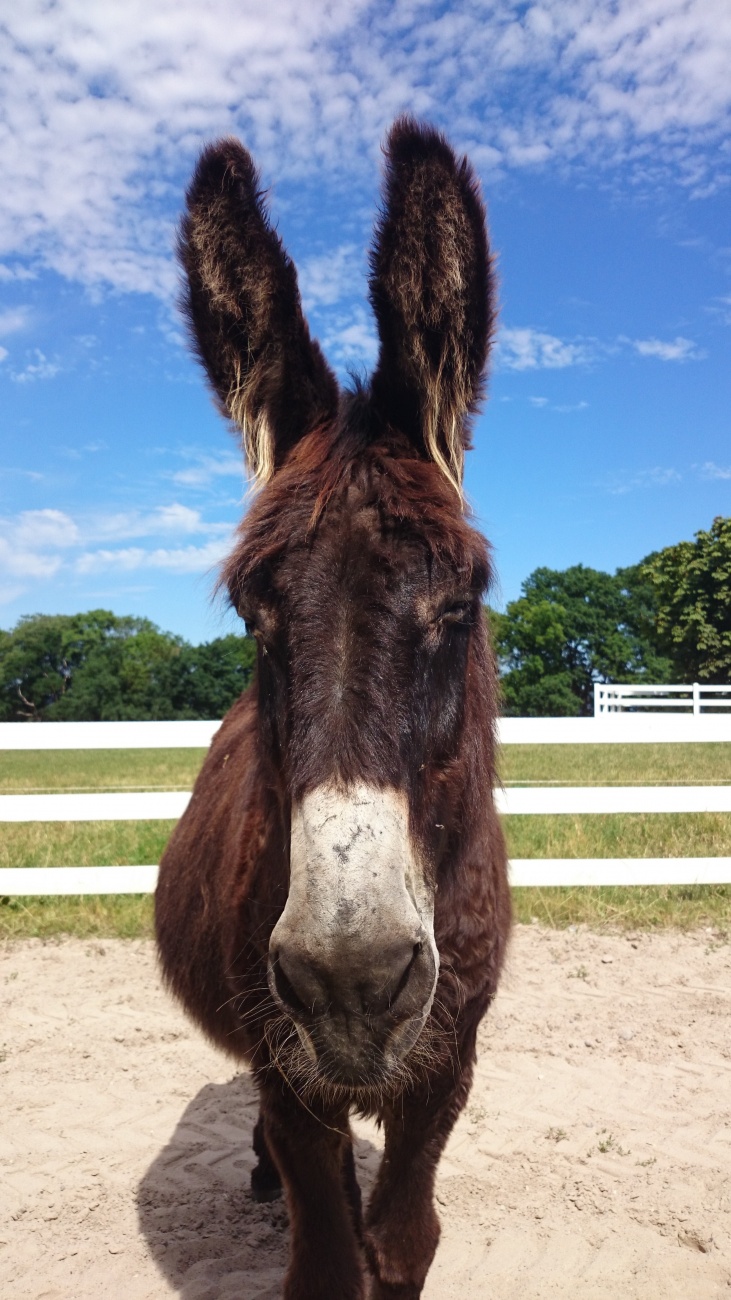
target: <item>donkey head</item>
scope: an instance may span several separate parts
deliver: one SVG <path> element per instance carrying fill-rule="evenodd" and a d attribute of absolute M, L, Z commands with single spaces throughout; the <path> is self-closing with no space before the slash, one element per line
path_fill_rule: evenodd
<path fill-rule="evenodd" d="M 439 962 L 433 924 L 435 888 L 449 888 L 483 822 L 491 759 L 492 673 L 480 598 L 489 578 L 486 545 L 465 519 L 461 489 L 463 457 L 481 388 L 492 323 L 490 268 L 483 208 L 474 174 L 436 131 L 404 119 L 389 134 L 384 202 L 371 255 L 370 295 L 380 334 L 380 357 L 370 383 L 342 393 L 304 321 L 294 268 L 268 220 L 252 159 L 235 140 L 221 141 L 204 152 L 189 191 L 179 250 L 188 281 L 185 305 L 196 347 L 222 410 L 240 429 L 250 471 L 261 483 L 224 574 L 232 600 L 258 641 L 258 729 L 264 769 L 282 810 L 289 861 L 269 865 L 289 880 L 287 902 L 270 937 L 268 978 L 272 996 L 296 1025 L 311 1068 L 327 1083 L 367 1089 L 394 1077 L 419 1035 L 434 998 Z"/>

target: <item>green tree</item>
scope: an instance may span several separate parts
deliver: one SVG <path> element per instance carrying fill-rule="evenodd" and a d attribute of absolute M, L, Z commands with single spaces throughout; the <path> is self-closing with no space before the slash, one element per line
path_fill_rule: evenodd
<path fill-rule="evenodd" d="M 127 626 L 112 628 L 105 639 L 90 646 L 87 656 L 76 670 L 71 687 L 48 712 L 49 720 L 163 720 L 177 717 L 171 698 L 169 669 L 179 658 L 186 643 L 181 638 L 161 631 L 147 619 L 121 620 Z"/>
<path fill-rule="evenodd" d="M 521 597 L 508 605 L 504 614 L 491 614 L 495 643 L 502 674 L 503 705 L 508 714 L 527 716 L 567 716 L 593 712 L 593 686 L 598 682 L 664 681 L 669 679 L 670 663 L 658 653 L 653 641 L 652 591 L 639 567 L 623 570 L 613 575 L 578 564 L 563 571 L 539 568 L 523 583 Z"/>
<path fill-rule="evenodd" d="M 54 616 L 39 615 L 22 617 L 12 631 L 6 633 L 0 646 L 0 715 L 5 720 L 35 720 L 51 716 L 52 710 L 63 701 L 77 673 L 92 651 L 116 636 L 132 635 L 145 620 L 119 619 L 107 611 L 92 611 L 86 614 L 71 616 L 60 615 Z"/>
<path fill-rule="evenodd" d="M 696 532 L 694 541 L 684 541 L 649 556 L 642 564 L 643 577 L 652 586 L 656 608 L 656 631 L 659 646 L 672 659 L 678 680 L 688 682 L 696 680 L 712 683 L 731 682 L 731 518 L 716 517 L 709 530 Z"/>
<path fill-rule="evenodd" d="M 106 610 L 71 616 L 29 616 L 21 619 L 13 631 L 0 633 L 0 719 L 7 721 L 38 720 L 132 720 L 221 717 L 251 680 L 255 658 L 254 644 L 249 637 L 227 636 L 193 648 L 181 638 L 161 631 L 149 619 L 115 616 Z"/>
<path fill-rule="evenodd" d="M 175 717 L 189 717 L 213 719 L 221 718 L 251 681 L 256 663 L 256 645 L 253 637 L 231 634 L 197 646 L 184 645 L 177 660 L 170 665 L 170 695 Z"/>

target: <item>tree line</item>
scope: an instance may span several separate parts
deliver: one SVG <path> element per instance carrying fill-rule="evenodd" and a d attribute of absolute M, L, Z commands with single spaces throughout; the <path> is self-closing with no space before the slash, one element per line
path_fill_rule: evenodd
<path fill-rule="evenodd" d="M 610 574 L 578 564 L 562 571 L 539 567 L 523 583 L 521 596 L 501 612 L 487 609 L 500 669 L 504 712 L 516 716 L 568 716 L 592 713 L 594 683 L 731 682 L 731 518 L 718 517 L 709 530 Z M 257 654 L 251 637 L 231 634 L 196 647 L 146 620 L 98 610 L 81 615 L 24 616 L 12 631 L 0 631 L 0 721 L 217 719 L 222 716 L 252 679 Z"/>
<path fill-rule="evenodd" d="M 195 647 L 181 637 L 160 630 L 147 618 L 119 617 L 104 609 L 76 615 L 35 615 L 22 618 L 12 631 L 0 631 L 0 721 L 80 721 L 210 719 L 220 718 L 250 682 L 257 653 L 252 638 L 231 634 Z"/>
<path fill-rule="evenodd" d="M 507 605 L 505 612 L 488 611 L 501 674 L 504 713 L 515 716 L 573 716 L 593 713 L 593 690 L 595 683 L 731 683 L 731 518 L 717 517 L 709 530 L 696 533 L 695 538 L 650 554 L 637 564 L 610 574 L 578 564 L 562 571 L 538 567 L 522 585 L 522 596 Z"/>

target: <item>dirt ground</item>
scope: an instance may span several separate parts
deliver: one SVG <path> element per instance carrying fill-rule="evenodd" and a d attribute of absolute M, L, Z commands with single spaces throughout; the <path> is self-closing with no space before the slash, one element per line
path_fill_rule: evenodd
<path fill-rule="evenodd" d="M 437 1189 L 443 1237 L 424 1292 L 425 1300 L 540 1300 L 731 1299 L 731 945 L 711 933 L 608 936 L 583 931 L 553 932 L 534 926 L 516 929 L 508 970 L 493 1012 L 483 1028 L 475 1088 L 441 1164 Z M 248 1193 L 255 1101 L 250 1081 L 205 1043 L 161 989 L 150 943 L 75 941 L 10 943 L 0 950 L 0 1091 L 3 1121 L 0 1139 L 0 1295 L 6 1300 L 145 1300 L 179 1295 L 184 1300 L 273 1300 L 280 1296 L 287 1249 L 286 1212 L 281 1202 L 256 1206 Z M 358 1122 L 357 1163 L 366 1188 L 379 1156 L 376 1128 Z"/>

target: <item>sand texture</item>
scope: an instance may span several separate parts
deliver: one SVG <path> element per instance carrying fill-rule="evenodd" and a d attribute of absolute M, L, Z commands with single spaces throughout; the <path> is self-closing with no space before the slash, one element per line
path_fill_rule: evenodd
<path fill-rule="evenodd" d="M 425 1300 L 588 1300 L 731 1300 L 731 945 L 710 933 L 627 936 L 545 931 L 535 926 L 518 928 L 499 998 L 482 1030 L 475 1086 L 439 1169 L 438 1191 L 443 1237 L 424 1292 Z M 177 1296 L 187 1300 L 273 1300 L 280 1296 L 287 1251 L 287 1219 L 284 1204 L 254 1205 L 248 1191 L 256 1102 L 250 1080 L 206 1043 L 161 989 L 151 943 L 67 940 L 9 943 L 0 950 L 0 1097 L 0 1294 L 4 1300 L 138 1300 Z M 373 1126 L 357 1122 L 357 1164 L 366 1189 L 378 1159 L 379 1135 Z"/>

